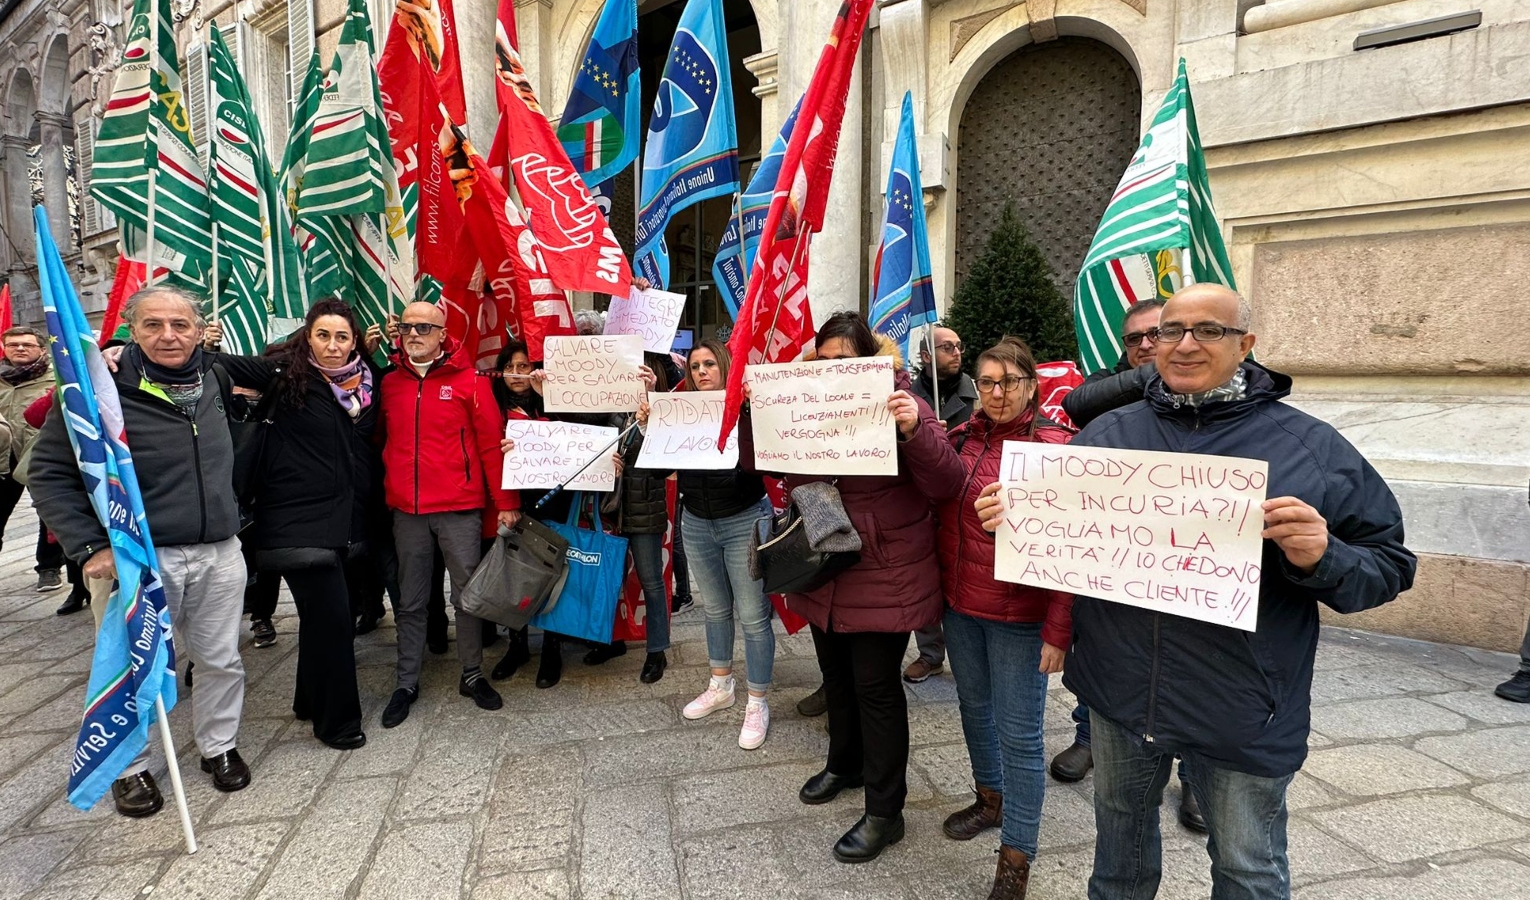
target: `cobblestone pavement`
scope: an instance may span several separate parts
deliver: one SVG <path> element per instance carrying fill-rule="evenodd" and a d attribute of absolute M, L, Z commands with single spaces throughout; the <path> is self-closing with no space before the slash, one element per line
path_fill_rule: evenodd
<path fill-rule="evenodd" d="M 197 767 L 186 702 L 171 714 L 202 852 L 186 856 L 172 806 L 149 820 L 123 820 L 105 802 L 83 814 L 62 798 L 92 645 L 90 614 L 55 617 L 63 593 L 35 594 L 31 569 L 35 519 L 25 503 L 10 524 L 0 573 L 0 898 L 458 898 L 979 898 L 991 883 L 997 835 L 957 844 L 939 834 L 941 817 L 968 802 L 969 776 L 949 673 L 908 689 L 913 740 L 907 839 L 870 865 L 835 864 L 828 848 L 859 814 L 859 794 L 820 808 L 800 805 L 795 791 L 820 766 L 827 741 L 821 720 L 801 719 L 793 708 L 819 681 L 806 635 L 780 639 L 770 738 L 760 751 L 737 748 L 743 704 L 701 722 L 685 722 L 679 711 L 705 684 L 707 659 L 700 608 L 676 618 L 670 670 L 653 687 L 638 683 L 641 652 L 589 669 L 571 650 L 563 683 L 536 691 L 526 671 L 503 684 L 504 710 L 484 713 L 457 695 L 454 657 L 428 657 L 422 696 L 405 725 L 388 731 L 375 724 L 391 686 L 394 634 L 389 624 L 356 642 L 369 744 L 357 752 L 337 752 L 321 745 L 289 714 L 298 621 L 284 598 L 274 648 L 245 650 L 249 679 L 240 749 L 253 768 L 254 785 L 238 794 L 219 795 Z M 1490 688 L 1514 668 L 1508 656 L 1328 629 L 1319 652 L 1311 756 L 1291 788 L 1290 857 L 1298 900 L 1530 898 L 1530 708 L 1497 700 Z M 1032 898 L 1082 898 L 1092 856 L 1091 781 L 1048 785 Z M 1166 818 L 1164 898 L 1207 897 L 1209 884 L 1203 841 Z M 1069 742 L 1071 696 L 1055 684 L 1046 714 L 1049 755 Z"/>

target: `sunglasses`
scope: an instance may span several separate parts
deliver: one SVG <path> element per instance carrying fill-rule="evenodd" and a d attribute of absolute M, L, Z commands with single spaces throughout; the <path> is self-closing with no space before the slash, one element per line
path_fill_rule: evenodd
<path fill-rule="evenodd" d="M 413 333 L 419 335 L 429 335 L 433 330 L 443 328 L 444 326 L 428 323 L 409 323 L 401 322 L 398 326 L 401 334 L 406 334 Z"/>

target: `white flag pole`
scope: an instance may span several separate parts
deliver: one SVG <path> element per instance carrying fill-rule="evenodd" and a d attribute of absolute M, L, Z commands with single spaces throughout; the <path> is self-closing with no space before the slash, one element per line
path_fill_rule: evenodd
<path fill-rule="evenodd" d="M 155 236 L 156 230 L 156 206 L 155 197 L 156 193 L 157 169 L 152 167 L 148 173 L 148 195 L 146 251 L 146 285 L 151 286 L 156 282 L 156 265 L 157 249 Z"/>
<path fill-rule="evenodd" d="M 181 777 L 174 742 L 162 697 L 156 696 L 155 705 L 159 726 L 162 746 L 168 765 L 168 772 L 186 843 L 188 854 L 196 854 L 198 847 Z"/>
<path fill-rule="evenodd" d="M 934 333 L 936 326 L 932 323 L 927 326 L 926 332 L 930 355 L 930 370 L 934 411 L 937 418 L 944 422 L 944 418 L 941 414 L 941 407 L 938 380 L 939 374 L 937 359 Z"/>

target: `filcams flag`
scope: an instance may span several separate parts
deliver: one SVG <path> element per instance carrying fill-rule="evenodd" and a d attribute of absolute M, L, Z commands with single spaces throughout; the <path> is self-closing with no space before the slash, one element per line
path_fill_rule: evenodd
<path fill-rule="evenodd" d="M 637 41 L 637 0 L 606 0 L 575 78 L 557 132 L 568 158 L 592 191 L 637 159 L 641 124 L 641 96 Z"/>
<path fill-rule="evenodd" d="M 198 288 L 206 285 L 211 259 L 210 215 L 207 188 L 191 139 L 189 118 L 182 89 L 169 0 L 134 0 L 128 32 L 128 42 L 115 75 L 112 93 L 95 142 L 90 189 L 99 202 L 118 216 L 130 254 L 142 258 L 152 237 L 155 258 L 149 265 L 169 267 L 174 279 Z M 152 208 L 154 221 L 153 235 L 148 235 Z"/>
<path fill-rule="evenodd" d="M 248 91 L 218 28 L 209 28 L 210 135 L 208 177 L 217 232 L 218 276 L 228 278 L 227 290 L 221 285 L 220 320 L 230 353 L 258 355 L 271 339 L 270 324 L 276 318 L 283 334 L 308 310 L 284 196 L 278 186 Z"/>
<path fill-rule="evenodd" d="M 909 335 L 913 329 L 936 322 L 938 317 L 934 295 L 911 93 L 906 93 L 903 102 L 900 125 L 891 161 L 881 242 L 875 259 L 870 310 L 870 324 L 873 329 L 896 342 L 904 358 L 908 358 Z"/>
<path fill-rule="evenodd" d="M 740 197 L 735 215 L 731 215 L 714 259 L 712 273 L 731 319 L 735 319 L 745 298 L 748 277 L 780 171 L 781 164 L 801 106 L 800 97 L 765 156 L 761 160 L 747 187 Z"/>
<path fill-rule="evenodd" d="M 57 388 L 56 397 L 90 502 L 108 534 L 118 577 L 98 630 L 82 721 L 72 760 L 68 788 L 69 802 L 83 810 L 94 805 L 145 746 L 156 718 L 155 700 L 162 699 L 167 712 L 177 701 L 175 658 L 171 635 L 170 615 L 125 433 L 116 384 L 105 365 L 53 240 L 43 208 L 34 210 L 40 288 Z"/>
<path fill-rule="evenodd" d="M 738 161 L 736 127 L 725 22 L 721 0 L 688 0 L 677 26 L 654 103 L 643 158 L 639 207 L 636 219 L 634 269 L 659 289 L 668 284 L 670 264 L 664 233 L 674 213 L 712 197 L 730 195 L 738 189 Z"/>
<path fill-rule="evenodd" d="M 1139 300 L 1168 297 L 1181 286 L 1209 281 L 1235 289 L 1231 268 L 1214 210 L 1184 62 L 1181 58 L 1175 80 L 1112 197 L 1090 247 L 1075 288 L 1074 313 L 1082 366 L 1087 375 L 1116 365 L 1122 352 L 1119 336 L 1127 308 Z"/>

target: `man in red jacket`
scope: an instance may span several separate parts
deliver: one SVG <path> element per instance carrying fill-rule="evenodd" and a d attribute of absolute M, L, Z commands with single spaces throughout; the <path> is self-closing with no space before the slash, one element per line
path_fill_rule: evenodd
<path fill-rule="evenodd" d="M 479 561 L 481 517 L 486 497 L 493 497 L 500 525 L 513 526 L 520 516 L 517 492 L 501 490 L 500 416 L 487 379 L 482 379 L 445 333 L 445 315 L 434 305 L 421 302 L 408 305 L 399 324 L 403 351 L 395 356 L 395 368 L 383 377 L 381 390 L 386 436 L 383 453 L 386 502 L 394 514 L 394 534 L 400 569 L 400 604 L 396 612 L 398 652 L 396 689 L 382 716 L 382 726 L 391 728 L 406 720 L 410 706 L 416 699 L 426 633 L 426 602 L 429 594 L 434 550 L 440 548 L 451 577 L 454 605 Z M 503 701 L 482 673 L 482 620 L 456 609 L 458 657 L 463 669 L 458 691 L 484 709 L 500 709 Z"/>

